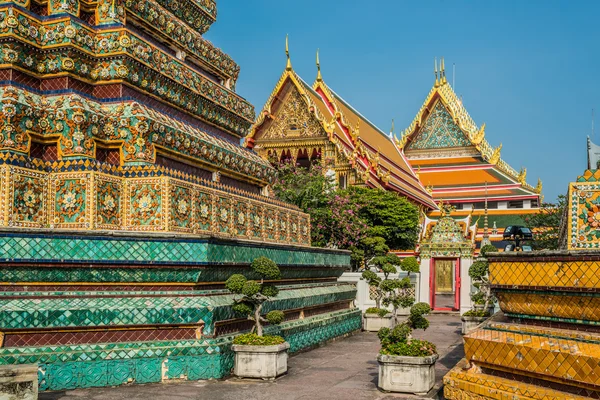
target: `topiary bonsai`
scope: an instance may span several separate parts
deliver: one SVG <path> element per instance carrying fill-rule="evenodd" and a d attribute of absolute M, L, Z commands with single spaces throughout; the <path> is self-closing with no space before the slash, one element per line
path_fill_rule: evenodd
<path fill-rule="evenodd" d="M 423 340 L 413 339 L 411 335 L 414 329 L 421 329 L 426 330 L 429 326 L 429 321 L 424 317 L 431 312 L 430 306 L 426 303 L 416 303 L 411 308 L 409 317 L 402 323 L 392 329 L 386 328 L 381 328 L 378 333 L 381 344 L 380 354 L 387 355 L 398 356 L 424 357 L 433 355 L 437 353 L 436 347 L 433 343 Z"/>
<path fill-rule="evenodd" d="M 399 257 L 393 254 L 388 254 L 384 256 L 375 257 L 372 262 L 384 275 L 383 280 L 373 271 L 364 271 L 362 277 L 371 286 L 375 288 L 376 298 L 376 307 L 367 309 L 366 314 L 370 313 L 377 314 L 382 317 L 386 315 L 389 311 L 381 308 L 382 303 L 386 307 L 392 306 L 393 311 L 392 315 L 396 318 L 398 309 L 411 307 L 415 301 L 414 296 L 410 295 L 410 290 L 413 288 L 410 280 L 410 274 L 414 272 L 419 272 L 419 264 L 415 257 L 409 257 L 401 261 Z M 400 279 L 389 279 L 389 275 L 397 273 L 397 266 L 407 273 L 407 277 Z"/>
<path fill-rule="evenodd" d="M 469 275 L 472 280 L 473 286 L 477 288 L 477 292 L 471 294 L 471 298 L 473 305 L 473 309 L 463 314 L 464 316 L 481 317 L 489 316 L 489 307 L 494 304 L 495 300 L 491 291 L 489 280 L 489 263 L 485 258 L 479 257 L 471 266 L 469 269 Z M 480 254 L 484 254 L 490 251 L 496 251 L 496 247 L 489 245 L 482 247 Z M 477 304 L 479 306 L 483 306 L 483 310 L 478 310 Z"/>
<path fill-rule="evenodd" d="M 380 286 L 384 293 L 382 302 L 385 307 L 392 306 L 394 319 L 397 317 L 397 312 L 399 308 L 408 308 L 414 305 L 415 299 L 411 293 L 412 289 L 412 284 L 410 278 L 411 273 L 419 272 L 419 264 L 415 257 L 409 257 L 404 259 L 400 262 L 400 258 L 394 255 L 389 255 L 388 260 L 390 263 L 397 264 L 399 263 L 402 271 L 407 272 L 407 276 L 401 279 L 386 280 L 382 282 Z"/>
<path fill-rule="evenodd" d="M 257 345 L 273 345 L 283 343 L 284 339 L 279 336 L 263 336 L 263 323 L 267 322 L 271 324 L 280 324 L 284 319 L 284 312 L 277 310 L 270 311 L 264 318 L 261 313 L 265 302 L 278 295 L 279 290 L 273 285 L 268 284 L 263 281 L 268 280 L 273 280 L 280 279 L 281 273 L 276 263 L 270 259 L 264 256 L 255 259 L 251 264 L 251 268 L 256 275 L 260 276 L 260 282 L 253 280 L 249 280 L 244 276 L 240 274 L 235 274 L 229 277 L 225 284 L 226 288 L 233 293 L 243 295 L 239 298 L 234 298 L 233 310 L 237 313 L 247 316 L 248 319 L 254 321 L 254 326 L 250 334 L 240 335 L 234 339 L 234 344 Z"/>

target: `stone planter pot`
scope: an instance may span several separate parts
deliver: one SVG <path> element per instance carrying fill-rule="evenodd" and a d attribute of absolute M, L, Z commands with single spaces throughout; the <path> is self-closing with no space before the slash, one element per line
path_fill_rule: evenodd
<path fill-rule="evenodd" d="M 286 342 L 279 345 L 265 346 L 239 345 L 232 345 L 232 349 L 235 353 L 234 375 L 245 378 L 273 379 L 287 372 L 287 366 L 289 343 Z"/>
<path fill-rule="evenodd" d="M 25 365 L 8 365 L 0 366 L 0 399 L 38 400 L 38 364 L 27 364 Z"/>
<path fill-rule="evenodd" d="M 379 354 L 377 359 L 379 364 L 379 374 L 378 387 L 383 391 L 407 393 L 421 394 L 425 394 L 431 390 L 435 383 L 435 363 L 439 357 L 437 354 L 432 356 L 422 357 L 395 356 L 383 355 Z"/>
<path fill-rule="evenodd" d="M 478 326 L 485 321 L 488 317 L 463 316 L 462 316 L 461 318 L 462 324 L 462 334 L 464 335 L 472 331 Z"/>
<path fill-rule="evenodd" d="M 363 319 L 363 330 L 370 332 L 377 332 L 380 328 L 385 327 L 390 328 L 390 329 L 394 327 L 394 319 L 392 314 L 388 314 L 381 318 L 378 314 L 364 314 Z"/>

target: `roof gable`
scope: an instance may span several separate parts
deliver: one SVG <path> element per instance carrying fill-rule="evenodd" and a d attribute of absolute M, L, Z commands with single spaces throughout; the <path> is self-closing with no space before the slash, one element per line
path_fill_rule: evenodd
<path fill-rule="evenodd" d="M 466 147 L 471 146 L 471 142 L 455 121 L 452 116 L 443 104 L 441 100 L 438 99 L 431 112 L 427 117 L 423 125 L 409 142 L 406 147 L 407 150 L 437 149 L 446 148 Z"/>

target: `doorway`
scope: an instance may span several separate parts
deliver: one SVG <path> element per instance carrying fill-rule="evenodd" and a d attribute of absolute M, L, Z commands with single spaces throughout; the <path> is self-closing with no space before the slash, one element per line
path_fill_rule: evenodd
<path fill-rule="evenodd" d="M 431 265 L 430 284 L 430 292 L 431 296 L 430 303 L 433 310 L 458 310 L 460 306 L 459 301 L 460 274 L 459 263 L 459 259 L 432 259 Z"/>

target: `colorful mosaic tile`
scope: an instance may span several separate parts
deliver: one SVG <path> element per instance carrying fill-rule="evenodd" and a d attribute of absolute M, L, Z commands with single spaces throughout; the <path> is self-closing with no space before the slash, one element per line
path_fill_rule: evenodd
<path fill-rule="evenodd" d="M 509 400 L 581 400 L 590 399 L 583 390 L 581 395 L 573 394 L 530 383 L 526 381 L 522 382 L 490 375 L 479 372 L 475 369 L 466 369 L 467 365 L 464 359 L 446 375 L 443 380 L 444 386 L 444 398 L 449 399 L 472 400 Z"/>
<path fill-rule="evenodd" d="M 171 342 L 151 342 L 75 345 L 29 348 L 0 348 L 0 365 L 10 364 L 39 363 L 39 380 L 40 390 L 63 390 L 67 389 L 118 385 L 128 383 L 147 383 L 178 379 L 196 380 L 201 379 L 221 378 L 229 374 L 233 366 L 233 354 L 230 349 L 231 337 L 215 339 Z M 293 351 L 299 351 L 327 340 L 347 334 L 361 328 L 361 314 L 359 310 L 352 309 L 283 324 L 277 327 L 267 327 L 267 332 L 281 334 L 289 342 Z"/>
<path fill-rule="evenodd" d="M 591 289 L 600 288 L 600 262 L 573 257 L 562 258 L 557 260 L 553 259 L 548 260 L 520 258 L 516 257 L 503 257 L 490 260 L 490 281 L 492 285 L 511 286 L 548 287 L 584 288 Z"/>
<path fill-rule="evenodd" d="M 175 293 L 170 296 L 161 297 L 143 296 L 134 297 L 126 295 L 118 298 L 86 297 L 71 298 L 51 297 L 40 298 L 0 299 L 0 329 L 29 329 L 88 326 L 93 327 L 127 325 L 168 325 L 195 324 L 203 320 L 205 324 L 204 334 L 212 335 L 215 321 L 237 318 L 231 307 L 234 295 L 226 294 L 217 294 L 205 297 L 195 296 L 180 296 Z M 265 312 L 275 309 L 290 309 L 303 308 L 346 300 L 350 301 L 355 298 L 356 288 L 349 283 L 282 290 L 277 298 L 265 304 Z"/>
<path fill-rule="evenodd" d="M 496 295 L 499 301 L 500 308 L 508 315 L 520 318 L 527 318 L 546 319 L 550 321 L 596 325 L 600 325 L 600 293 L 582 293 L 554 292 L 542 292 L 520 291 L 516 292 L 506 291 L 497 291 Z"/>
<path fill-rule="evenodd" d="M 290 265 L 315 266 L 338 266 L 346 267 L 349 263 L 349 252 L 325 249 L 288 247 L 273 245 L 265 245 L 201 239 L 174 240 L 170 239 L 101 237 L 42 235 L 0 234 L 0 247 L 3 251 L 0 261 L 45 262 L 55 261 L 66 262 L 90 262 L 145 263 L 151 259 L 153 264 L 167 263 L 214 264 L 247 264 L 259 256 L 269 257 L 282 266 Z"/>
<path fill-rule="evenodd" d="M 596 249 L 600 248 L 600 183 L 596 182 L 578 182 L 570 184 L 568 196 L 567 239 L 567 245 L 568 249 Z"/>
<path fill-rule="evenodd" d="M 580 340 L 556 337 L 554 335 L 560 335 L 560 331 L 548 329 L 544 336 L 517 332 L 510 332 L 484 329 L 480 329 L 464 337 L 466 359 L 478 365 L 502 370 L 506 369 L 523 375 L 539 377 L 553 381 L 567 381 L 572 385 L 594 389 L 600 389 L 600 341 L 584 343 Z"/>
<path fill-rule="evenodd" d="M 427 118 L 425 122 L 413 140 L 407 146 L 407 150 L 428 149 L 462 147 L 466 147 L 471 146 L 471 142 L 460 128 L 451 115 L 445 107 L 441 100 L 438 100 L 433 107 L 432 111 Z"/>
<path fill-rule="evenodd" d="M 2 184 L 12 187 L 13 195 L 2 198 L 0 226 L 71 229 L 86 231 L 107 229 L 128 231 L 171 232 L 192 235 L 206 234 L 214 236 L 308 245 L 310 241 L 309 217 L 290 207 L 285 208 L 165 176 L 149 177 L 118 177 L 96 172 L 83 171 L 71 172 L 41 173 L 14 166 L 0 165 L 0 173 L 3 177 Z"/>

